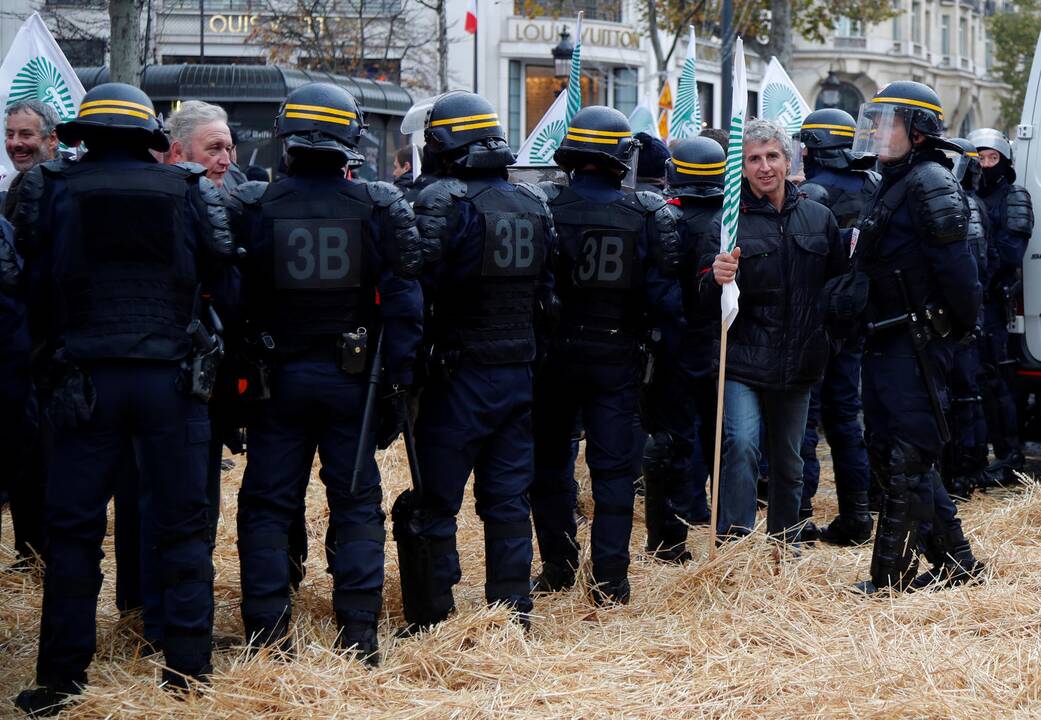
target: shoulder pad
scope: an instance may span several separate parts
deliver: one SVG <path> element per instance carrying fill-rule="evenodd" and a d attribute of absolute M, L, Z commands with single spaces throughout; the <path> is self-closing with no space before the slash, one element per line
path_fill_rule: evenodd
<path fill-rule="evenodd" d="M 389 228 L 383 228 L 394 238 L 388 253 L 395 272 L 400 276 L 411 279 L 417 277 L 422 269 L 424 257 L 423 248 L 416 222 L 416 217 L 411 206 L 397 187 L 385 182 L 374 182 L 364 185 L 374 206 L 382 211 L 381 220 L 389 223 Z"/>
<path fill-rule="evenodd" d="M 258 203 L 269 186 L 269 182 L 263 181 L 248 181 L 237 186 L 232 194 L 232 198 L 244 205 L 253 205 Z"/>
<path fill-rule="evenodd" d="M 881 181 L 881 175 L 877 171 L 871 170 L 865 170 L 861 172 L 865 179 L 865 188 L 869 187 L 872 191 L 877 188 Z"/>
<path fill-rule="evenodd" d="M 540 186 L 532 183 L 520 182 L 515 184 L 519 189 L 541 203 L 548 203 L 548 199 L 547 195 Z"/>
<path fill-rule="evenodd" d="M 557 183 L 550 181 L 543 181 L 538 183 L 538 187 L 546 197 L 547 203 L 552 202 L 560 193 L 563 186 Z"/>
<path fill-rule="evenodd" d="M 450 219 L 454 217 L 456 200 L 467 196 L 467 187 L 465 183 L 455 178 L 444 178 L 429 185 L 420 192 L 414 204 L 416 223 L 419 233 L 424 263 L 435 261 L 441 257 L 442 244 L 450 231 Z"/>
<path fill-rule="evenodd" d="M 637 201 L 639 206 L 648 212 L 657 212 L 662 206 L 666 204 L 665 199 L 657 192 L 642 190 L 634 193 L 634 196 Z"/>
<path fill-rule="evenodd" d="M 823 186 L 813 182 L 805 182 L 799 186 L 799 191 L 805 198 L 821 204 L 827 207 L 831 207 L 831 199 L 828 190 Z"/>
<path fill-rule="evenodd" d="M 15 248 L 14 231 L 10 224 L 0 215 L 0 290 L 12 291 L 17 288 L 23 264 Z"/>
<path fill-rule="evenodd" d="M 9 220 L 21 236 L 33 227 L 39 218 L 40 206 L 40 201 L 45 191 L 44 165 L 38 165 L 25 172 L 18 180 L 18 184 L 15 190 L 15 204 Z"/>
<path fill-rule="evenodd" d="M 206 174 L 206 168 L 201 164 L 192 162 L 182 161 L 183 162 L 174 163 L 173 166 L 186 171 L 192 175 L 197 176 Z"/>
<path fill-rule="evenodd" d="M 1007 226 L 1010 231 L 1027 235 L 1031 234 L 1033 230 L 1034 220 L 1031 196 L 1023 186 L 1017 185 L 1011 185 L 1006 198 L 1006 214 Z"/>
<path fill-rule="evenodd" d="M 965 241 L 969 214 L 968 204 L 960 184 L 948 170 L 938 163 L 929 161 L 916 165 L 909 174 L 906 195 L 912 221 L 917 235 L 930 245 L 939 246 Z"/>
<path fill-rule="evenodd" d="M 389 183 L 381 181 L 367 182 L 363 186 L 367 191 L 371 200 L 374 205 L 381 208 L 388 207 L 400 199 L 403 199 L 403 195 L 397 187 Z"/>
<path fill-rule="evenodd" d="M 60 157 L 47 161 L 36 166 L 40 168 L 42 172 L 53 175 L 57 175 L 62 173 L 77 164 L 76 161 L 68 159 L 64 157 Z"/>
<path fill-rule="evenodd" d="M 214 255 L 223 260 L 231 260 L 237 257 L 238 251 L 233 240 L 225 202 L 220 190 L 211 180 L 202 175 L 198 179 L 198 192 L 205 206 L 207 228 L 205 233 L 206 237 L 205 247 Z"/>

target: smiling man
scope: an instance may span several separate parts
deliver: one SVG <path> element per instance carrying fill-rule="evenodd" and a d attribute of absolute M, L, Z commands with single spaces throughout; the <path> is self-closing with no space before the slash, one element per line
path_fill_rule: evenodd
<path fill-rule="evenodd" d="M 170 135 L 171 145 L 167 158 L 170 163 L 191 162 L 203 165 L 206 169 L 206 177 L 221 188 L 232 161 L 231 155 L 234 147 L 226 113 L 221 107 L 200 101 L 184 101 L 176 112 L 172 114 L 167 122 L 167 129 Z"/>
<path fill-rule="evenodd" d="M 16 102 L 5 109 L 5 150 L 16 171 L 21 175 L 38 164 L 54 159 L 57 152 L 58 140 L 55 128 L 59 121 L 56 111 L 49 105 L 37 100 Z M 2 214 L 8 217 L 13 207 L 13 199 L 20 176 L 16 176 L 11 185 L 11 191 L 3 200 Z"/>
<path fill-rule="evenodd" d="M 845 269 L 847 262 L 834 216 L 827 208 L 800 195 L 796 187 L 786 179 L 791 167 L 790 141 L 784 129 L 772 122 L 758 119 L 749 122 L 744 135 L 742 198 L 735 251 L 715 256 L 710 272 L 703 273 L 702 293 L 717 305 L 721 285 L 737 280 L 741 288 L 741 310 L 729 331 L 725 399 L 723 462 L 721 473 L 718 531 L 725 539 L 747 534 L 755 524 L 760 422 L 766 425 L 771 472 L 767 531 L 782 542 L 795 542 L 798 531 L 803 465 L 800 446 L 806 421 L 811 386 L 821 379 L 829 351 L 819 300 L 825 282 Z"/>

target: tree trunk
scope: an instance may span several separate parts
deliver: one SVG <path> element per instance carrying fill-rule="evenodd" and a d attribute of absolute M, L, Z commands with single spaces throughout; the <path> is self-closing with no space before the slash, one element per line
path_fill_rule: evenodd
<path fill-rule="evenodd" d="M 660 91 L 664 84 L 668 68 L 668 60 L 665 56 L 660 42 L 658 25 L 656 0 L 647 0 L 647 8 L 648 30 L 655 57 L 658 74 L 658 78 L 657 89 Z"/>
<path fill-rule="evenodd" d="M 770 46 L 773 54 L 784 68 L 789 69 L 791 65 L 793 50 L 791 6 L 791 0 L 771 0 Z"/>
<path fill-rule="evenodd" d="M 142 69 L 140 46 L 141 37 L 140 8 L 138 0 L 110 0 L 109 5 L 110 33 L 110 80 L 139 86 Z"/>
<path fill-rule="evenodd" d="M 437 9 L 437 34 L 438 92 L 440 94 L 448 91 L 448 50 L 447 27 L 446 0 L 440 0 Z"/>

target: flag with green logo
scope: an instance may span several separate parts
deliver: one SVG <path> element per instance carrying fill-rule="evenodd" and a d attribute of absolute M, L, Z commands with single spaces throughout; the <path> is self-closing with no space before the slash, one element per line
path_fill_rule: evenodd
<path fill-rule="evenodd" d="M 738 37 L 734 45 L 732 115 L 730 122 L 724 189 L 724 198 L 722 211 L 721 252 L 732 252 L 736 243 L 739 217 L 743 158 L 743 136 L 747 110 L 747 91 L 746 70 L 742 39 Z M 738 314 L 739 290 L 736 281 L 722 285 L 721 305 L 724 326 L 728 329 Z"/>
<path fill-rule="evenodd" d="M 670 134 L 671 139 L 681 140 L 698 136 L 702 129 L 702 122 L 696 77 L 696 42 L 694 26 L 690 26 L 687 52 L 677 87 L 676 100 L 671 119 Z"/>
<path fill-rule="evenodd" d="M 809 105 L 798 90 L 776 57 L 772 57 L 762 79 L 759 97 L 759 117 L 774 120 L 787 130 L 791 136 L 798 133 L 806 116 L 811 112 Z"/>
<path fill-rule="evenodd" d="M 33 13 L 20 28 L 0 68 L 0 107 L 5 109 L 16 102 L 33 99 L 47 103 L 55 109 L 61 121 L 66 121 L 74 118 L 85 91 L 76 74 L 38 13 Z M 13 175 L 13 165 L 5 150 L 0 155 L 0 174 L 5 175 L 0 180 L 0 187 L 7 187 Z"/>
<path fill-rule="evenodd" d="M 517 154 L 517 165 L 525 166 L 554 165 L 553 156 L 562 141 L 574 115 L 581 109 L 582 101 L 581 78 L 581 54 L 582 12 L 579 12 L 576 24 L 576 40 L 571 62 L 567 91 L 559 95 L 521 146 Z"/>

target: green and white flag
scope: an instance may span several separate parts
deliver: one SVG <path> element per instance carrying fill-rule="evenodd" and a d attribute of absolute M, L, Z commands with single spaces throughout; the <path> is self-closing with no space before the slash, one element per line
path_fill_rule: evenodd
<path fill-rule="evenodd" d="M 792 136 L 798 133 L 806 116 L 812 111 L 776 57 L 772 57 L 762 79 L 759 97 L 759 117 L 778 121 Z"/>
<path fill-rule="evenodd" d="M 634 108 L 629 117 L 630 127 L 634 135 L 643 132 L 657 139 L 661 139 L 657 125 L 656 114 L 656 104 L 653 97 L 645 94 L 641 103 Z"/>
<path fill-rule="evenodd" d="M 553 156 L 562 141 L 574 115 L 581 109 L 582 102 L 581 79 L 581 60 L 582 12 L 579 12 L 576 24 L 576 41 L 571 62 L 567 91 L 559 95 L 521 146 L 517 154 L 517 165 L 524 166 L 554 165 Z"/>
<path fill-rule="evenodd" d="M 742 39 L 738 37 L 734 45 L 733 95 L 726 165 L 720 251 L 730 253 L 735 247 L 739 220 L 743 154 L 743 137 L 747 108 L 747 91 L 746 70 Z M 724 327 L 729 328 L 738 314 L 738 301 L 740 293 L 736 281 L 722 285 L 721 309 Z"/>
<path fill-rule="evenodd" d="M 694 26 L 690 26 L 687 52 L 678 83 L 675 104 L 672 115 L 669 133 L 671 139 L 680 140 L 698 136 L 702 129 L 702 122 L 696 78 L 696 42 Z"/>
<path fill-rule="evenodd" d="M 39 100 L 53 106 L 62 122 L 74 118 L 85 91 L 76 74 L 38 13 L 33 13 L 20 28 L 0 68 L 0 108 L 6 108 L 15 102 L 32 99 Z M 0 188 L 7 188 L 14 174 L 13 166 L 5 150 L 0 155 Z"/>

